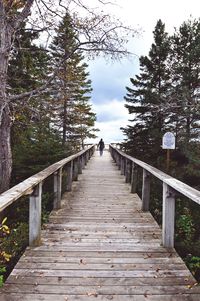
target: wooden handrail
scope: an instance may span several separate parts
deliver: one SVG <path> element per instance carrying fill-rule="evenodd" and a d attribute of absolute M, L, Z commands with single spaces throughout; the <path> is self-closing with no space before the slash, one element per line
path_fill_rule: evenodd
<path fill-rule="evenodd" d="M 62 178 L 62 170 L 66 165 L 67 171 L 67 184 L 64 191 L 71 191 L 72 181 L 78 179 L 78 174 L 82 173 L 82 170 L 94 152 L 95 150 L 95 145 L 92 145 L 87 148 L 58 162 L 57 162 L 38 173 L 30 177 L 24 181 L 11 188 L 0 195 L 0 212 L 1 212 L 10 205 L 15 202 L 20 198 L 26 195 L 29 195 L 30 204 L 29 209 L 29 246 L 36 246 L 40 244 L 41 220 L 41 210 L 42 188 L 43 183 L 49 176 L 54 175 L 54 209 L 59 209 L 61 205 Z"/>
<path fill-rule="evenodd" d="M 150 183 L 149 176 L 152 175 L 163 182 L 163 207 L 162 230 L 162 243 L 165 247 L 172 248 L 174 247 L 174 230 L 175 208 L 175 193 L 178 192 L 183 195 L 200 205 L 200 191 L 199 191 L 180 181 L 163 172 L 156 168 L 142 161 L 132 157 L 123 152 L 112 145 L 109 146 L 111 155 L 121 171 L 121 174 L 125 174 L 126 182 L 131 182 L 131 192 L 134 193 L 136 192 L 136 166 L 140 166 L 143 170 L 142 203 L 141 209 L 145 211 L 149 210 L 150 188 Z M 132 166 L 131 177 L 130 174 L 130 163 Z M 126 164 L 123 163 L 126 161 Z"/>

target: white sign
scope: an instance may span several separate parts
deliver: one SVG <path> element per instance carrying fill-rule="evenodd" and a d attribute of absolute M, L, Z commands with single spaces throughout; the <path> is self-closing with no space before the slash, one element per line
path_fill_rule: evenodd
<path fill-rule="evenodd" d="M 163 137 L 162 142 L 162 148 L 165 149 L 175 149 L 175 138 L 174 134 L 170 132 L 166 132 Z"/>

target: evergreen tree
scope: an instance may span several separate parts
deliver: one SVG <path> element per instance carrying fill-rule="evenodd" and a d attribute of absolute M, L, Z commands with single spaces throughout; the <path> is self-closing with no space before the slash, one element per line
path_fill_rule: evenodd
<path fill-rule="evenodd" d="M 53 68 L 59 68 L 55 80 L 55 95 L 57 99 L 55 106 L 55 124 L 61 131 L 64 146 L 67 142 L 72 144 L 76 147 L 82 145 L 86 138 L 95 137 L 94 133 L 95 129 L 94 130 L 95 115 L 92 111 L 90 103 L 91 81 L 87 79 L 89 75 L 86 69 L 88 66 L 84 61 L 84 57 L 82 53 L 78 48 L 78 37 L 73 27 L 73 23 L 69 13 L 66 13 L 57 30 L 57 34 L 53 41 L 51 47 L 53 64 Z"/>
<path fill-rule="evenodd" d="M 198 104 L 199 100 L 200 78 L 200 63 L 199 59 L 200 55 L 200 22 L 196 20 L 190 20 L 183 23 L 175 33 L 172 38 L 171 67 L 173 71 L 172 76 L 173 85 L 174 89 L 172 91 L 172 98 L 176 114 L 174 114 L 177 126 L 177 141 L 182 144 L 186 144 L 195 138 L 195 139 L 199 137 L 199 108 Z"/>
<path fill-rule="evenodd" d="M 12 147 L 13 161 L 12 184 L 15 184 L 60 159 L 65 156 L 58 132 L 50 127 L 50 120 L 51 113 L 49 110 L 49 95 L 45 94 L 30 100 L 23 99 L 13 106 L 12 109 L 13 122 L 11 135 Z M 21 93 L 38 87 L 48 78 L 49 68 L 49 54 L 41 47 L 36 45 L 35 42 L 38 38 L 38 33 L 28 31 L 23 27 L 18 33 L 14 42 L 15 44 L 15 50 L 10 61 L 8 73 L 9 77 L 9 86 L 11 93 Z"/>
<path fill-rule="evenodd" d="M 170 72 L 167 63 L 170 47 L 170 41 L 168 35 L 165 31 L 165 26 L 160 19 L 156 25 L 154 32 L 154 41 L 149 52 L 149 56 L 144 56 L 140 57 L 140 75 L 136 75 L 135 79 L 131 78 L 132 88 L 127 87 L 127 94 L 125 97 L 127 104 L 125 105 L 129 112 L 133 117 L 131 121 L 133 125 L 129 125 L 128 127 L 122 129 L 127 136 L 127 140 L 124 146 L 131 154 L 140 158 L 145 159 L 155 164 L 158 156 L 161 150 L 161 139 L 164 129 L 166 129 L 168 123 L 166 114 L 164 112 L 164 108 L 167 101 L 171 85 L 170 80 Z"/>

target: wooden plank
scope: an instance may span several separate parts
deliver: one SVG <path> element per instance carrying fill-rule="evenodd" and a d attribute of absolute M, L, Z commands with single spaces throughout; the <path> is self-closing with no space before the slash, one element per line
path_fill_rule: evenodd
<path fill-rule="evenodd" d="M 54 249 L 49 250 L 49 249 L 44 250 L 38 249 L 37 251 L 34 247 L 34 249 L 27 249 L 24 256 L 23 257 L 29 256 L 32 257 L 35 255 L 37 257 L 43 256 L 41 257 L 48 256 L 58 257 L 61 256 L 67 258 L 75 257 L 80 258 L 88 257 L 95 258 L 110 258 L 110 255 L 111 256 L 115 258 L 142 258 L 146 259 L 151 258 L 179 258 L 177 254 L 178 253 L 172 252 L 172 253 L 165 251 L 167 252 L 139 252 L 135 251 L 131 252 L 117 252 L 116 249 L 113 253 L 109 252 L 99 252 L 101 251 L 95 252 L 89 252 L 77 251 L 73 252 L 63 251 L 57 251 Z"/>
<path fill-rule="evenodd" d="M 4 295 L 2 295 L 0 301 L 34 301 L 38 300 L 45 301 L 80 301 L 87 301 L 85 300 L 94 301 L 100 301 L 98 300 L 105 301 L 111 300 L 116 301 L 148 301 L 181 301 L 199 301 L 199 296 L 194 294 L 195 295 L 187 294 L 181 294 L 181 298 L 180 300 L 180 295 L 173 295 L 175 296 L 167 295 L 148 295 L 148 292 L 143 295 L 110 295 L 112 294 L 106 295 L 97 295 L 93 292 L 89 292 L 89 294 L 87 295 L 78 295 L 56 294 L 26 294 L 15 293 L 9 294 L 9 299 Z"/>
<path fill-rule="evenodd" d="M 147 267 L 146 264 L 171 264 L 169 265 L 176 264 L 181 264 L 183 267 L 182 262 L 182 260 L 178 257 L 173 258 L 165 257 L 158 258 L 144 257 L 130 257 L 124 258 L 122 253 L 121 257 L 117 258 L 109 257 L 94 257 L 94 253 L 91 257 L 81 256 L 77 257 L 77 254 L 74 253 L 74 257 L 65 257 L 61 255 L 63 254 L 58 254 L 61 256 L 55 256 L 54 252 L 53 254 L 52 252 L 52 257 L 48 256 L 47 255 L 46 257 L 44 252 L 41 257 L 37 256 L 33 257 L 27 256 L 23 256 L 20 260 L 20 264 L 23 264 L 24 262 L 31 263 L 46 263 L 75 263 L 81 265 L 96 263 L 101 264 L 106 264 L 104 263 L 111 264 L 138 264 L 145 264 L 145 268 Z M 16 266 L 19 267 L 19 264 Z M 79 255 L 83 255 L 85 254 L 81 254 Z"/>
<path fill-rule="evenodd" d="M 191 277 L 166 277 L 168 276 L 162 278 L 160 277 L 156 279 L 154 277 L 130 278 L 114 278 L 110 277 L 110 278 L 97 277 L 93 278 L 89 277 L 79 277 L 73 278 L 52 276 L 44 277 L 41 275 L 37 277 L 32 275 L 30 276 L 18 276 L 18 277 L 11 275 L 7 281 L 8 284 L 28 284 L 33 285 L 31 284 L 50 285 L 61 285 L 72 286 L 76 285 L 77 286 L 82 285 L 80 286 L 96 285 L 105 286 L 103 285 L 111 286 L 109 285 L 116 286 L 120 285 L 127 286 L 132 286 L 136 285 L 141 286 L 145 286 L 149 285 L 154 286 L 155 284 L 160 286 L 164 285 L 165 286 L 180 285 L 191 286 L 196 284 L 195 280 Z"/>
<path fill-rule="evenodd" d="M 92 270 L 98 271 L 102 270 L 103 271 L 134 271 L 132 270 L 141 271 L 145 270 L 154 271 L 159 271 L 159 274 L 160 273 L 165 270 L 170 270 L 168 271 L 174 270 L 178 271 L 179 270 L 186 270 L 186 267 L 182 264 L 174 264 L 170 262 L 164 264 L 162 263 L 157 264 L 155 263 L 113 263 L 108 261 L 104 263 L 88 263 L 88 261 L 81 258 L 78 263 L 73 263 L 63 262 L 59 263 L 55 261 L 53 263 L 53 269 L 56 270 L 79 270 L 79 271 L 87 269 L 89 271 L 94 271 Z M 36 262 L 31 261 L 29 262 L 20 262 L 22 261 L 18 262 L 15 268 L 18 269 L 24 269 L 43 270 L 48 270 L 52 269 L 52 263 Z"/>
<path fill-rule="evenodd" d="M 3 292 L 9 291 L 11 293 L 24 293 L 35 294 L 33 293 L 40 294 L 56 294 L 79 295 L 90 296 L 90 294 L 99 295 L 106 295 L 110 294 L 115 295 L 131 295 L 129 296 L 138 295 L 164 295 L 169 294 L 173 295 L 192 294 L 200 294 L 200 287 L 194 286 L 191 290 L 191 288 L 185 285 L 173 286 L 147 286 L 149 285 L 143 286 L 135 286 L 131 285 L 127 286 L 114 286 L 110 285 L 110 286 L 106 285 L 102 286 L 97 285 L 95 286 L 78 286 L 50 285 L 41 285 L 38 283 L 33 285 L 19 284 L 6 284 L 4 287 Z"/>
<path fill-rule="evenodd" d="M 38 276 L 49 277 L 47 276 L 68 277 L 97 277 L 112 278 L 110 277 L 123 278 L 125 277 L 130 278 L 134 278 L 153 277 L 157 280 L 157 277 L 183 277 L 190 277 L 191 275 L 189 271 L 190 270 L 184 269 L 186 270 L 167 270 L 169 269 L 159 271 L 153 270 L 148 270 L 150 271 L 145 270 L 121 271 L 104 270 L 102 271 L 90 270 L 84 269 L 86 270 L 63 270 L 65 269 L 58 270 L 50 269 L 52 270 L 39 269 L 33 270 L 35 269 L 14 269 L 12 273 L 13 276 L 34 276 L 32 275 Z"/>

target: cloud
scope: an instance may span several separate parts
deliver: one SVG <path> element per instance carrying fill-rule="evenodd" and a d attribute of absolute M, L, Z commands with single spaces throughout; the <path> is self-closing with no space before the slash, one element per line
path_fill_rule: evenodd
<path fill-rule="evenodd" d="M 118 99 L 114 99 L 106 103 L 98 104 L 94 104 L 93 109 L 94 107 L 94 110 L 97 114 L 97 121 L 95 125 L 95 127 L 99 129 L 100 131 L 101 132 L 97 132 L 98 138 L 93 142 L 97 143 L 100 138 L 104 139 L 105 143 L 117 142 L 123 140 L 125 138 L 121 130 L 120 131 L 120 127 L 126 127 L 129 122 L 127 121 L 130 117 L 129 113 L 128 115 L 128 111 L 124 106 L 124 101 L 116 100 Z"/>
<path fill-rule="evenodd" d="M 125 25 L 129 24 L 133 27 L 138 28 L 142 28 L 144 32 L 140 37 L 133 38 L 128 45 L 128 49 L 137 55 L 130 60 L 124 59 L 120 62 L 107 63 L 102 57 L 89 62 L 89 70 L 93 88 L 92 97 L 93 109 L 97 114 L 97 121 L 96 125 L 100 130 L 98 139 L 101 138 L 105 139 L 106 143 L 123 140 L 125 138 L 119 128 L 124 127 L 128 125 L 128 119 L 133 118 L 124 107 L 124 97 L 126 94 L 126 86 L 131 87 L 130 78 L 139 73 L 139 62 L 138 58 L 142 55 L 148 55 L 153 39 L 153 31 L 158 20 L 161 19 L 166 24 L 166 30 L 171 35 L 174 31 L 174 27 L 179 28 L 181 24 L 192 16 L 199 18 L 200 0 L 192 0 L 188 1 L 184 0 L 170 0 L 166 1 L 154 0 L 149 1 L 145 0 L 136 1 L 130 0 L 115 0 L 116 6 L 112 5 L 106 5 L 105 7 L 108 13 L 113 14 L 123 20 Z"/>
<path fill-rule="evenodd" d="M 93 108 L 97 115 L 97 122 L 102 123 L 102 122 L 106 122 L 115 121 L 124 120 L 124 119 L 128 121 L 128 115 L 129 117 L 128 111 L 124 106 L 124 101 L 113 99 L 108 102 L 100 104 L 95 104 L 94 103 Z"/>
<path fill-rule="evenodd" d="M 106 103 L 113 99 L 118 99 L 123 101 L 123 97 L 125 96 L 126 92 L 125 86 L 129 85 L 130 79 L 138 70 L 139 63 L 138 62 L 138 57 L 133 57 L 132 60 L 123 59 L 121 62 L 111 63 L 111 62 L 106 64 L 104 59 L 100 58 L 90 63 L 89 67 L 90 77 L 92 80 L 92 85 L 93 89 L 92 96 L 92 101 L 94 104 L 99 103 Z"/>

